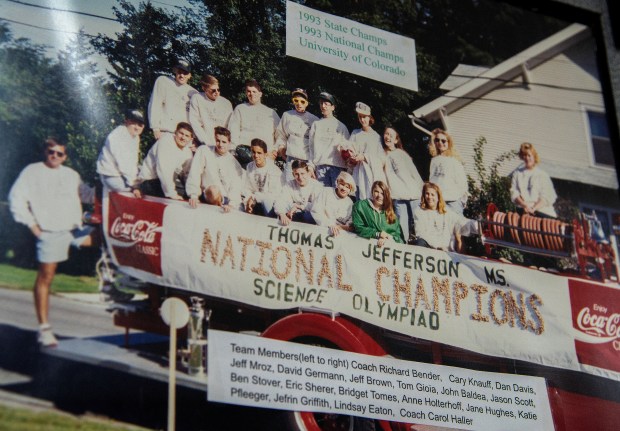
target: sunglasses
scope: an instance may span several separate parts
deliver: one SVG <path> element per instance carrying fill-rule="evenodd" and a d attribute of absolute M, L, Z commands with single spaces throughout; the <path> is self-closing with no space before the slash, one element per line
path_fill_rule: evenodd
<path fill-rule="evenodd" d="M 300 98 L 296 97 L 292 99 L 293 103 L 297 104 L 301 104 L 304 105 L 308 104 L 308 101 L 306 99 L 302 98 Z"/>
<path fill-rule="evenodd" d="M 186 71 L 181 69 L 177 69 L 175 73 L 177 74 L 184 75 L 189 75 L 191 72 Z"/>
<path fill-rule="evenodd" d="M 438 142 L 444 143 L 444 144 L 448 142 L 447 139 L 434 138 L 434 143 L 440 143 Z"/>
<path fill-rule="evenodd" d="M 211 94 L 219 93 L 220 91 L 220 89 L 218 88 L 214 89 L 212 89 L 206 90 Z"/>
<path fill-rule="evenodd" d="M 48 150 L 47 151 L 47 155 L 51 155 L 50 156 L 54 155 L 60 158 L 61 158 L 65 156 L 65 153 L 61 151 L 58 151 L 50 149 Z"/>

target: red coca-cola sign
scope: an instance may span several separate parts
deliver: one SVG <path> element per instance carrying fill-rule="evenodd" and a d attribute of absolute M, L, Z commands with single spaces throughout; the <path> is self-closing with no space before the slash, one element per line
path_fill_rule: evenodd
<path fill-rule="evenodd" d="M 575 280 L 570 280 L 569 285 L 572 313 L 573 327 L 576 331 L 575 340 L 576 351 L 580 363 L 620 372 L 620 290 L 606 286 Z"/>
<path fill-rule="evenodd" d="M 135 268 L 160 276 L 162 275 L 161 262 L 161 229 L 165 204 L 123 196 L 116 193 L 110 193 L 109 204 L 107 241 L 112 248 L 119 264 Z"/>

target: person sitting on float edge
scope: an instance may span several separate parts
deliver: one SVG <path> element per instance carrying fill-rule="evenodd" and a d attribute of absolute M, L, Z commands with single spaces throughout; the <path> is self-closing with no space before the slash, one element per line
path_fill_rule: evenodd
<path fill-rule="evenodd" d="M 437 185 L 433 183 L 428 182 L 423 185 L 421 201 L 419 206 L 414 212 L 414 221 L 416 237 L 414 245 L 446 251 L 453 250 L 460 252 L 462 250 L 461 229 L 467 225 L 467 219 L 448 208 L 442 194 L 441 188 Z"/>
<path fill-rule="evenodd" d="M 402 233 L 398 219 L 393 209 L 390 191 L 387 185 L 381 181 L 376 181 L 371 188 L 371 198 L 357 201 L 354 205 L 352 215 L 354 230 L 360 237 L 371 239 L 373 238 L 378 240 L 377 246 L 382 247 L 388 241 L 394 241 L 398 243 L 403 243 Z"/>
<path fill-rule="evenodd" d="M 557 196 L 552 182 L 548 174 L 538 167 L 539 161 L 539 157 L 537 151 L 531 143 L 524 143 L 520 145 L 519 154 L 519 158 L 524 162 L 511 175 L 511 186 L 510 190 L 511 200 L 517 205 L 518 210 L 521 214 L 525 213 L 539 217 L 556 218 L 557 214 L 553 206 Z"/>
<path fill-rule="evenodd" d="M 149 103 L 148 110 L 148 114 L 149 124 L 153 132 L 155 139 L 159 140 L 164 132 L 172 134 L 176 129 L 177 124 L 181 122 L 189 122 L 189 110 L 191 97 L 199 92 L 188 84 L 191 77 L 191 66 L 189 62 L 183 59 L 179 59 L 172 70 L 175 77 L 165 76 L 161 76 L 156 79 Z"/>
<path fill-rule="evenodd" d="M 224 208 L 224 199 L 222 195 L 221 191 L 219 187 L 215 185 L 210 185 L 205 189 L 204 194 L 205 204 L 212 205 Z"/>
<path fill-rule="evenodd" d="M 292 172 L 291 165 L 294 160 L 303 160 L 308 162 L 309 158 L 309 147 L 310 143 L 309 139 L 310 129 L 313 123 L 318 120 L 318 117 L 307 111 L 308 102 L 308 95 L 304 89 L 298 88 L 291 92 L 294 109 L 284 112 L 276 131 L 276 147 L 280 157 L 286 160 L 286 165 L 285 169 L 286 181 L 292 180 Z"/>
<path fill-rule="evenodd" d="M 190 146 L 194 138 L 193 130 L 190 124 L 185 122 L 179 122 L 173 135 L 165 133 L 150 149 L 142 164 L 139 176 L 142 191 L 148 195 L 180 200 L 184 199 L 185 182 L 193 154 Z"/>
<path fill-rule="evenodd" d="M 305 161 L 299 160 L 294 160 L 292 166 L 294 180 L 289 182 L 283 187 L 281 195 L 276 201 L 274 209 L 282 225 L 289 225 L 291 221 L 296 221 L 314 224 L 310 209 L 313 202 L 321 191 L 323 187 L 319 182 L 311 177 L 308 165 Z"/>
<path fill-rule="evenodd" d="M 227 127 L 229 119 L 233 109 L 231 102 L 224 97 L 220 95 L 220 90 L 219 81 L 214 76 L 206 74 L 199 80 L 203 90 L 204 91 L 193 95 L 190 102 L 189 121 L 193 128 L 198 141 L 214 149 L 215 143 L 213 131 L 215 127 Z"/>
<path fill-rule="evenodd" d="M 267 157 L 267 146 L 265 142 L 260 139 L 256 138 L 251 141 L 251 148 L 253 161 L 249 163 L 246 169 L 244 177 L 244 185 L 242 193 L 243 199 L 243 205 L 245 212 L 253 214 L 274 216 L 273 211 L 274 203 L 282 189 L 283 173 L 276 165 L 273 160 Z"/>
<path fill-rule="evenodd" d="M 356 185 L 352 176 L 346 172 L 341 172 L 337 178 L 335 188 L 323 187 L 312 204 L 311 211 L 312 216 L 318 226 L 328 227 L 330 235 L 336 236 L 342 231 L 353 231 L 352 220 L 352 214 L 353 202 L 349 196 L 356 193 Z"/>
<path fill-rule="evenodd" d="M 189 196 L 189 203 L 192 208 L 196 208 L 199 201 L 199 196 L 203 194 L 209 186 L 216 186 L 223 198 L 223 210 L 227 212 L 240 209 L 241 203 L 241 193 L 244 170 L 229 150 L 231 142 L 231 132 L 223 127 L 215 127 L 214 133 L 216 145 L 213 150 L 205 145 L 199 147 L 192 161 L 186 185 L 186 192 Z"/>
<path fill-rule="evenodd" d="M 119 192 L 128 192 L 136 189 L 139 166 L 139 152 L 140 136 L 145 126 L 145 120 L 142 112 L 136 109 L 126 111 L 124 124 L 115 128 L 107 137 L 98 157 L 96 168 L 102 183 L 108 190 Z"/>

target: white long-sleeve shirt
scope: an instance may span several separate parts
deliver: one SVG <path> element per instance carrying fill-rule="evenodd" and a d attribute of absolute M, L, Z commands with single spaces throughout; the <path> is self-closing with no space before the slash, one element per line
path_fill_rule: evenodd
<path fill-rule="evenodd" d="M 448 249 L 453 247 L 453 239 L 456 233 L 460 231 L 461 227 L 467 224 L 467 219 L 448 209 L 444 214 L 440 214 L 437 210 L 426 210 L 419 207 L 414 210 L 414 223 L 416 235 L 425 240 L 431 247 L 436 248 Z"/>
<path fill-rule="evenodd" d="M 457 158 L 441 155 L 437 155 L 431 159 L 429 181 L 438 185 L 442 192 L 443 197 L 446 202 L 453 201 L 460 201 L 465 202 L 467 198 L 468 188 L 467 179 L 463 165 Z"/>
<path fill-rule="evenodd" d="M 308 112 L 300 113 L 293 109 L 285 112 L 283 114 L 276 131 L 276 148 L 286 148 L 286 156 L 308 161 L 309 157 L 310 129 L 313 123 L 318 120 L 318 117 Z"/>
<path fill-rule="evenodd" d="M 274 208 L 277 215 L 284 214 L 291 210 L 295 204 L 299 204 L 303 209 L 305 211 L 310 211 L 312 203 L 323 188 L 323 185 L 314 179 L 309 179 L 305 186 L 301 187 L 299 185 L 295 180 L 290 181 L 283 187 L 282 192 L 277 200 L 276 200 Z"/>
<path fill-rule="evenodd" d="M 328 187 L 324 187 L 318 194 L 311 207 L 311 214 L 317 225 L 327 227 L 335 225 L 340 225 L 342 226 L 351 225 L 352 221 L 352 216 L 353 202 L 347 195 L 343 198 L 338 197 L 334 188 Z"/>
<path fill-rule="evenodd" d="M 283 181 L 283 173 L 275 164 L 272 159 L 267 159 L 265 166 L 258 168 L 253 160 L 247 166 L 244 175 L 244 186 L 242 192 L 244 203 L 252 197 L 258 202 L 273 201 L 278 197 L 282 189 Z"/>
<path fill-rule="evenodd" d="M 557 198 L 553 184 L 548 174 L 536 166 L 531 169 L 527 169 L 522 165 L 515 170 L 512 174 L 510 194 L 514 203 L 520 195 L 527 205 L 534 205 L 540 198 L 546 203 L 537 210 L 538 211 L 552 217 L 558 217 L 553 205 Z"/>
<path fill-rule="evenodd" d="M 92 202 L 94 194 L 91 188 L 83 184 L 78 173 L 70 168 L 61 165 L 57 168 L 50 168 L 43 161 L 29 165 L 23 169 L 11 189 L 9 195 L 10 209 L 15 221 L 30 227 L 37 225 L 44 231 L 68 231 L 81 226 L 82 210 L 81 201 L 88 203 Z"/>
<path fill-rule="evenodd" d="M 364 155 L 365 160 L 360 162 L 353 166 L 351 172 L 358 189 L 358 199 L 365 199 L 370 198 L 371 194 L 371 187 L 374 181 L 381 181 L 386 182 L 384 167 L 386 157 L 381 144 L 381 137 L 375 130 L 371 129 L 367 131 L 360 129 L 356 129 L 351 134 L 348 145 L 353 149 L 355 155 Z"/>
<path fill-rule="evenodd" d="M 236 159 L 229 152 L 223 155 L 219 155 L 207 146 L 200 146 L 197 150 L 193 158 L 186 184 L 186 193 L 192 198 L 196 198 L 203 193 L 206 188 L 212 185 L 218 186 L 224 198 L 227 198 L 231 206 L 238 208 L 241 202 L 241 193 L 244 170 Z"/>
<path fill-rule="evenodd" d="M 231 153 L 239 145 L 245 145 L 250 146 L 251 140 L 255 138 L 259 138 L 267 144 L 268 152 L 275 151 L 275 131 L 281 119 L 273 109 L 261 104 L 252 105 L 248 103 L 244 103 L 236 106 L 232 113 L 228 123 L 228 128 L 231 133 Z"/>
<path fill-rule="evenodd" d="M 209 99 L 204 93 L 198 93 L 191 96 L 189 115 L 189 121 L 194 131 L 196 138 L 202 143 L 211 147 L 215 147 L 214 127 L 227 127 L 229 119 L 233 110 L 231 102 L 227 99 L 221 96 L 218 97 L 214 100 Z"/>
<path fill-rule="evenodd" d="M 146 180 L 159 179 L 165 196 L 169 198 L 173 198 L 178 196 L 177 188 L 181 187 L 182 180 L 187 176 L 191 162 L 193 153 L 188 145 L 181 149 L 177 145 L 172 134 L 164 134 L 151 148 L 143 162 L 140 170 L 139 179 Z"/>
<path fill-rule="evenodd" d="M 423 181 L 410 156 L 404 150 L 396 148 L 392 151 L 387 152 L 385 169 L 387 181 L 390 188 L 392 199 L 405 200 L 417 200 L 421 199 Z"/>
<path fill-rule="evenodd" d="M 346 145 L 350 136 L 348 130 L 344 124 L 334 117 L 320 119 L 314 122 L 311 127 L 310 132 L 309 159 L 315 166 L 324 165 L 335 166 L 344 168 L 346 165 L 340 154 L 341 148 Z"/>
<path fill-rule="evenodd" d="M 137 179 L 139 166 L 138 161 L 140 136 L 132 137 L 125 125 L 117 126 L 108 136 L 99 154 L 97 162 L 97 173 L 101 175 L 116 177 L 122 177 L 129 186 L 135 185 Z"/>
<path fill-rule="evenodd" d="M 191 97 L 199 92 L 188 84 L 179 85 L 173 77 L 165 76 L 161 76 L 156 79 L 149 103 L 148 110 L 149 123 L 151 128 L 172 133 L 176 130 L 176 127 L 179 122 L 189 122 L 189 109 Z"/>

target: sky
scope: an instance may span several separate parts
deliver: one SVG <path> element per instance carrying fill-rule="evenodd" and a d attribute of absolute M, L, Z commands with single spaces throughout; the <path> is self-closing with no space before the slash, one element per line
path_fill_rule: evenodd
<path fill-rule="evenodd" d="M 114 21 L 115 17 L 112 8 L 117 4 L 117 0 L 0 0 L 0 20 L 8 23 L 14 39 L 25 37 L 35 43 L 47 46 L 47 56 L 56 57 L 58 51 L 65 48 L 67 44 L 82 27 L 87 34 L 94 35 L 101 33 L 111 36 L 122 30 L 122 26 Z M 151 0 L 152 5 L 166 9 L 173 10 L 181 6 L 190 6 L 187 0 L 167 0 L 159 1 Z M 100 70 L 105 69 L 107 62 L 104 57 L 98 56 L 94 59 L 100 66 Z M 139 4 L 140 0 L 129 0 L 135 5 Z"/>

